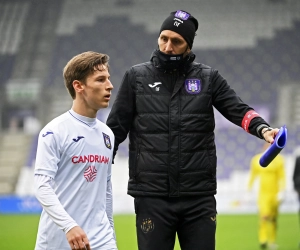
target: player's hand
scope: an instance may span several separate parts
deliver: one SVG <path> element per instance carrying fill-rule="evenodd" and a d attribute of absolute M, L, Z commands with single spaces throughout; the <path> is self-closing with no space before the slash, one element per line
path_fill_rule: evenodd
<path fill-rule="evenodd" d="M 70 246 L 72 250 L 91 250 L 88 238 L 84 231 L 78 226 L 77 226 L 68 231 L 66 235 L 66 236 Z"/>
<path fill-rule="evenodd" d="M 270 143 L 271 144 L 275 143 L 274 142 L 274 139 L 278 133 L 279 131 L 279 129 L 277 128 L 272 128 L 270 131 L 269 128 L 263 128 L 262 130 L 262 134 L 264 138 L 264 140 Z"/>

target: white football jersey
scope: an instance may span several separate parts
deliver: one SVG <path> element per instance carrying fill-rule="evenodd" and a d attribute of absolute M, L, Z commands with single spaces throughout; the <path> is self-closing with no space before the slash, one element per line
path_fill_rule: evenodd
<path fill-rule="evenodd" d="M 39 134 L 35 168 L 35 175 L 41 175 L 53 178 L 52 185 L 53 189 L 60 203 L 68 214 L 86 233 L 92 250 L 109 249 L 116 249 L 116 244 L 114 236 L 114 231 L 109 221 L 106 211 L 107 185 L 111 177 L 111 167 L 113 154 L 114 136 L 112 132 L 108 126 L 95 118 L 82 117 L 71 110 L 54 119 L 43 128 Z M 40 220 L 36 244 L 36 249 L 61 250 L 69 250 L 70 247 L 63 230 L 66 225 L 57 225 L 45 210 L 47 206 L 47 201 L 45 200 Z"/>

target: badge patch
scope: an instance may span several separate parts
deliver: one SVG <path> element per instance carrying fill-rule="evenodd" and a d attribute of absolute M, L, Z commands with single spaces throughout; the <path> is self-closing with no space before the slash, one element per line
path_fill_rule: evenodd
<path fill-rule="evenodd" d="M 201 81 L 198 79 L 188 79 L 186 80 L 185 81 L 185 88 L 187 92 L 187 93 L 192 94 L 196 94 L 200 93 L 201 89 Z"/>
<path fill-rule="evenodd" d="M 106 134 L 102 132 L 104 140 L 104 142 L 107 148 L 111 149 L 111 144 L 110 137 Z"/>
<path fill-rule="evenodd" d="M 187 13 L 183 11 L 179 10 L 175 13 L 175 17 L 179 18 L 183 20 L 187 20 L 188 19 L 190 15 Z"/>
<path fill-rule="evenodd" d="M 143 219 L 143 221 L 141 225 L 141 230 L 145 233 L 152 232 L 154 229 L 154 222 L 149 218 L 145 219 Z"/>

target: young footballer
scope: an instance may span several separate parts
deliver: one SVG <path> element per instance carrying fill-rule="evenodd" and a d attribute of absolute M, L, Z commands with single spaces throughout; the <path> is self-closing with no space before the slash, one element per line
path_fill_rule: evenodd
<path fill-rule="evenodd" d="M 43 208 L 39 224 L 35 250 L 67 250 L 71 249 L 90 250 L 108 250 L 117 249 L 112 212 L 112 197 L 111 168 L 114 139 L 112 131 L 103 123 L 96 119 L 96 115 L 99 109 L 108 107 L 111 93 L 113 86 L 110 81 L 109 67 L 107 55 L 89 51 L 75 56 L 68 62 L 63 71 L 65 85 L 73 100 L 72 108 L 68 111 L 49 122 L 40 132 L 38 142 L 35 169 L 34 184 L 36 196 Z"/>

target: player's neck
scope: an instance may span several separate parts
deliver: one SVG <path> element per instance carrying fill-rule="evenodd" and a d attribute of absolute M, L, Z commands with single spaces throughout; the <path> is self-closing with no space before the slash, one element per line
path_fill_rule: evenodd
<path fill-rule="evenodd" d="M 97 111 L 93 109 L 89 108 L 88 108 L 82 103 L 80 104 L 74 100 L 73 102 L 72 109 L 73 111 L 82 116 L 83 116 L 91 118 L 96 118 L 97 114 Z"/>

